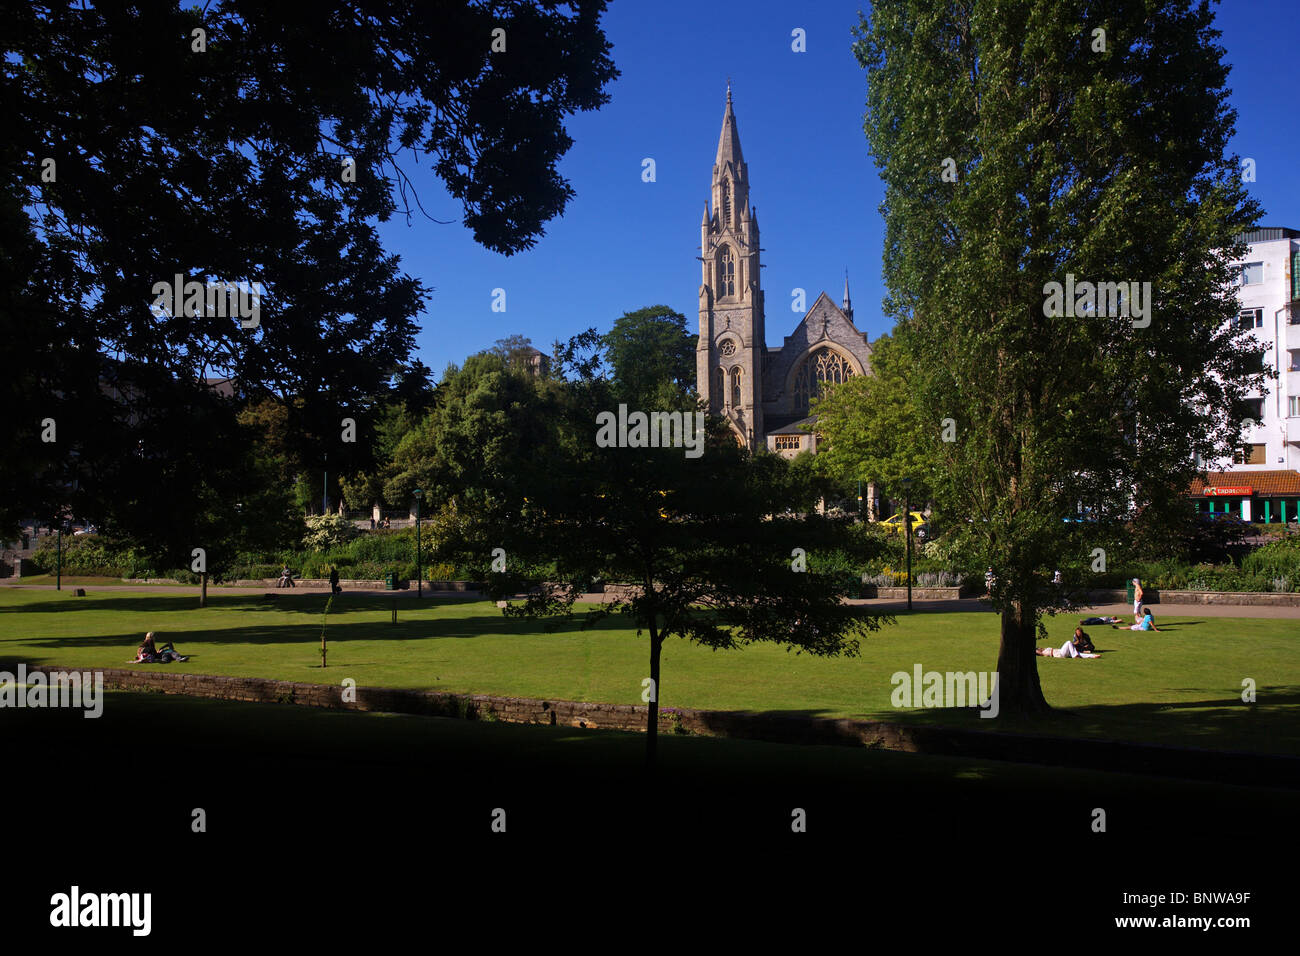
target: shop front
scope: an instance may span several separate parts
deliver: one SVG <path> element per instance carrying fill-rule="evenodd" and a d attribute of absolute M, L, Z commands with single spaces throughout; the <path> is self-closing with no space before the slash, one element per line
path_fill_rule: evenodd
<path fill-rule="evenodd" d="M 1300 519 L 1300 473 L 1293 470 L 1275 470 L 1246 472 L 1212 472 L 1194 481 L 1189 493 L 1195 504 L 1198 512 L 1210 514 L 1226 514 L 1248 522 L 1260 524 L 1297 523 Z"/>

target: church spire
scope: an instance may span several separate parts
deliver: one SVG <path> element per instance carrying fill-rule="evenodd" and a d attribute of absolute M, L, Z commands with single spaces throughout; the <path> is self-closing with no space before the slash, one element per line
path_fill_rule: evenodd
<path fill-rule="evenodd" d="M 725 110 L 715 163 L 720 172 L 727 162 L 731 163 L 738 171 L 743 163 L 743 158 L 735 115 L 733 109 L 730 81 L 728 81 Z"/>
<path fill-rule="evenodd" d="M 843 303 L 842 310 L 847 317 L 852 319 L 852 309 L 849 288 L 848 272 L 846 267 L 845 272 Z"/>

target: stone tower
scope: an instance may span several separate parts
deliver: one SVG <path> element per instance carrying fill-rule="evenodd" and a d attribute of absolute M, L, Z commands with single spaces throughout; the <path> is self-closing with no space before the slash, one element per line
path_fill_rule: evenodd
<path fill-rule="evenodd" d="M 753 451 L 763 444 L 762 378 L 765 352 L 764 308 L 760 277 L 759 232 L 756 209 L 750 207 L 748 169 L 743 157 L 728 83 L 724 116 L 712 176 L 711 207 L 706 203 L 701 224 L 702 283 L 699 292 L 699 337 L 697 347 L 697 380 L 702 397 L 712 412 L 728 418 L 740 443 Z"/>

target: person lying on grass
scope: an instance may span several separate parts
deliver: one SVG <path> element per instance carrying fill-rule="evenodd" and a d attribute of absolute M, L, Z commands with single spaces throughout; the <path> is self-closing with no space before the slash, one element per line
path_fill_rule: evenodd
<path fill-rule="evenodd" d="M 1117 616 L 1094 616 L 1080 620 L 1080 625 L 1118 625 L 1122 619 Z"/>
<path fill-rule="evenodd" d="M 187 657 L 179 655 L 176 651 L 173 643 L 169 642 L 160 649 L 156 646 L 154 632 L 148 632 L 137 651 L 137 658 L 131 663 L 168 663 L 174 661 L 188 661 Z"/>
<path fill-rule="evenodd" d="M 1074 658 L 1096 658 L 1100 656 L 1095 650 L 1090 638 L 1080 627 L 1076 627 L 1072 639 L 1068 641 L 1060 648 L 1036 648 L 1035 652 L 1038 656 Z"/>

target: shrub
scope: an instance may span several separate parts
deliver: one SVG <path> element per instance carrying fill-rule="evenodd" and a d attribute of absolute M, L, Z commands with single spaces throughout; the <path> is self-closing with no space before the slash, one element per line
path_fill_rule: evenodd
<path fill-rule="evenodd" d="M 323 551 L 349 542 L 360 536 L 362 532 L 349 520 L 339 515 L 322 515 L 305 518 L 307 529 L 302 540 L 303 547 L 313 551 Z"/>
<path fill-rule="evenodd" d="M 948 571 L 940 571 L 938 572 L 921 572 L 916 575 L 918 585 L 922 587 L 962 587 L 965 582 L 965 575 Z"/>
<path fill-rule="evenodd" d="M 1291 534 L 1270 542 L 1254 550 L 1243 558 L 1241 565 L 1243 571 L 1259 574 L 1275 579 L 1300 582 L 1300 535 Z"/>

